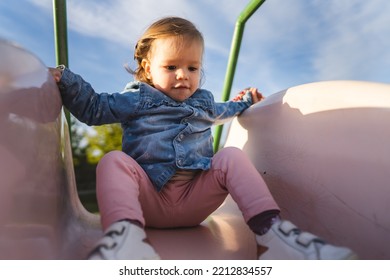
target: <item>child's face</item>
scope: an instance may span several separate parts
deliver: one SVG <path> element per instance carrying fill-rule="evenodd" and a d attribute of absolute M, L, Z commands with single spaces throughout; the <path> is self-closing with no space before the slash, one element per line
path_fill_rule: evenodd
<path fill-rule="evenodd" d="M 182 42 L 178 43 L 178 39 L 173 37 L 156 39 L 152 44 L 151 52 L 149 60 L 143 60 L 143 66 L 146 72 L 153 84 L 153 86 L 174 100 L 181 102 L 192 96 L 199 86 L 200 80 L 200 74 L 203 51 L 203 47 L 200 42 L 194 41 L 190 43 Z"/>

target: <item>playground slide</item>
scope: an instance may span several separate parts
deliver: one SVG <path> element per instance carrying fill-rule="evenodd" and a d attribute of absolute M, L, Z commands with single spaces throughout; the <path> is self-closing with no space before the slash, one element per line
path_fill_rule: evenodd
<path fill-rule="evenodd" d="M 82 258 L 99 232 L 98 219 L 83 208 L 77 196 L 74 177 L 67 125 L 63 117 L 61 99 L 57 86 L 44 65 L 35 56 L 19 47 L 4 41 L 0 41 L 0 189 L 0 259 L 55 259 Z"/>
<path fill-rule="evenodd" d="M 239 118 L 234 121 L 230 129 L 226 145 L 242 148 L 251 158 L 258 170 L 263 176 L 282 209 L 283 217 L 291 220 L 304 229 L 317 234 L 333 243 L 350 247 L 363 259 L 390 259 L 390 128 L 390 85 L 377 83 L 357 81 L 327 81 L 296 86 L 272 95 L 249 109 Z"/>
<path fill-rule="evenodd" d="M 102 235 L 99 216 L 88 212 L 80 202 L 77 192 L 67 125 L 62 109 L 61 99 L 57 86 L 44 65 L 31 53 L 11 43 L 0 40 L 0 226 L 0 259 L 84 259 Z M 247 227 L 235 203 L 228 197 L 224 204 L 198 227 L 167 230 L 147 229 L 148 238 L 162 259 L 256 259 L 256 249 L 254 236 Z"/>

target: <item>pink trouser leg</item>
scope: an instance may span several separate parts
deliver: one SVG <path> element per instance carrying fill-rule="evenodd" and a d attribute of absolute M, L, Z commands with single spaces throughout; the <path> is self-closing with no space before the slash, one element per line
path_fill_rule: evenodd
<path fill-rule="evenodd" d="M 98 203 L 103 230 L 110 226 L 114 222 L 124 219 L 129 219 L 137 221 L 144 225 L 145 224 L 141 206 L 138 198 L 140 186 L 147 188 L 153 188 L 152 184 L 143 170 L 133 159 L 122 152 L 118 151 L 114 151 L 105 155 L 99 162 L 96 173 L 97 184 L 96 186 Z"/>
<path fill-rule="evenodd" d="M 215 154 L 212 163 L 212 167 L 210 170 L 203 173 L 205 184 L 209 186 L 218 186 L 218 184 L 221 191 L 227 190 L 237 204 L 243 215 L 246 222 L 251 218 L 258 214 L 262 213 L 269 210 L 279 210 L 278 206 L 270 192 L 265 182 L 259 173 L 255 168 L 252 163 L 243 151 L 237 148 L 231 147 L 227 148 L 224 148 Z"/>
<path fill-rule="evenodd" d="M 191 181 L 171 181 L 166 184 L 161 192 L 157 192 L 144 171 L 132 158 L 119 151 L 112 152 L 103 157 L 97 169 L 97 195 L 103 228 L 107 228 L 111 223 L 123 219 L 129 219 L 138 221 L 144 225 L 161 228 L 191 226 L 197 225 L 221 205 L 229 193 L 238 205 L 246 221 L 258 214 L 268 210 L 279 209 L 268 189 L 263 179 L 243 152 L 236 148 L 224 148 L 214 156 L 211 169 L 201 172 Z"/>

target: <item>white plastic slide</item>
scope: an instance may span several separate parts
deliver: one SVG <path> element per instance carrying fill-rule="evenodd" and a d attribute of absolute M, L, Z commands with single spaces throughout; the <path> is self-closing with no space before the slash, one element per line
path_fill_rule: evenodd
<path fill-rule="evenodd" d="M 303 229 L 319 235 L 332 243 L 350 247 L 363 259 L 390 259 L 390 96 L 390 85 L 377 83 L 356 81 L 327 81 L 296 86 L 272 95 L 249 109 L 238 119 L 234 120 L 229 133 L 226 145 L 242 148 L 251 158 L 258 170 L 263 176 L 282 209 L 283 217 L 291 220 Z"/>

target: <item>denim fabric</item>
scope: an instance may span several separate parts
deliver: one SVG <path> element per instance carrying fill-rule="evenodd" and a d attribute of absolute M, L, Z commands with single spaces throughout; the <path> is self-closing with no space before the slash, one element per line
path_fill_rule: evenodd
<path fill-rule="evenodd" d="M 130 83 L 122 93 L 95 93 L 91 85 L 65 67 L 59 86 L 64 106 L 79 120 L 89 125 L 99 125 L 111 123 L 121 123 L 123 129 L 122 150 L 134 159 L 147 173 L 157 190 L 160 191 L 165 184 L 175 173 L 177 169 L 194 170 L 206 170 L 210 168 L 213 155 L 211 125 L 229 121 L 249 107 L 252 103 L 251 97 L 249 93 L 245 95 L 242 101 L 218 103 L 214 101 L 213 95 L 207 90 L 199 89 L 189 98 L 183 102 L 177 102 L 156 89 L 144 83 L 136 82 Z"/>

